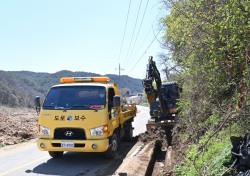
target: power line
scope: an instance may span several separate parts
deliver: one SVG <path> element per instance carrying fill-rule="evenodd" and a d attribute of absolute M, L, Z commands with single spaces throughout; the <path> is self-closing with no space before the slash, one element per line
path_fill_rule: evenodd
<path fill-rule="evenodd" d="M 123 36 L 121 47 L 119 52 L 118 61 L 119 63 L 120 61 L 120 57 L 123 46 L 125 35 L 126 32 L 128 19 L 130 11 L 131 1 L 132 0 L 130 0 L 129 5 L 129 6 L 127 14 L 125 26 Z"/>
<path fill-rule="evenodd" d="M 130 42 L 128 51 L 124 62 L 126 63 L 127 58 L 128 60 L 128 55 L 131 47 L 134 36 L 135 31 L 137 24 L 138 19 L 141 7 L 142 1 L 142 0 L 140 2 L 140 3 L 137 15 L 134 27 L 132 35 Z"/>
<path fill-rule="evenodd" d="M 149 29 L 144 38 L 143 42 L 141 42 L 141 44 L 138 48 L 136 54 L 134 54 L 133 58 L 136 58 L 140 51 L 142 47 L 145 43 L 146 39 L 148 38 L 149 34 L 150 33 L 152 29 Z M 155 23 L 158 18 L 158 17 L 160 13 L 160 11 L 159 11 L 154 20 L 153 25 Z M 128 63 L 127 63 L 125 68 L 127 68 L 128 67 Z"/>
<path fill-rule="evenodd" d="M 138 60 L 135 64 L 127 74 L 128 75 L 134 68 L 146 53 L 147 51 L 151 46 L 156 38 L 160 33 L 162 31 L 163 27 L 162 27 L 155 36 L 153 40 L 151 42 L 147 48 Z"/>
<path fill-rule="evenodd" d="M 148 5 L 149 0 L 148 0 L 146 4 L 146 7 L 145 7 L 142 19 L 137 33 L 136 38 L 133 44 L 132 50 L 129 56 L 129 58 L 130 58 L 134 50 L 135 46 L 136 43 L 140 32 L 140 30 L 142 26 L 142 25 L 145 15 Z M 127 63 L 128 66 L 129 62 L 129 60 Z"/>

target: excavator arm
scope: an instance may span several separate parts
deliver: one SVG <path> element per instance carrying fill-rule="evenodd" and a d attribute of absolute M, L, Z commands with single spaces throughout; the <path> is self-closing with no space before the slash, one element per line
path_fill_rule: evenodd
<path fill-rule="evenodd" d="M 161 114 L 166 114 L 166 108 L 165 104 L 162 93 L 162 83 L 160 74 L 156 66 L 155 61 L 153 61 L 153 57 L 151 56 L 150 55 L 148 62 L 146 73 L 146 77 L 143 81 L 143 86 L 149 103 L 153 103 L 155 102 L 157 97 L 159 98 L 160 110 Z M 153 85 L 153 84 L 154 80 L 156 84 L 156 90 Z"/>

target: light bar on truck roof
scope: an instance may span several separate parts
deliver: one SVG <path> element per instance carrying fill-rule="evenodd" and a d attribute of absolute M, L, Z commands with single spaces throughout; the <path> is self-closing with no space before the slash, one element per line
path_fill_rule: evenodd
<path fill-rule="evenodd" d="M 70 83 L 85 82 L 102 82 L 106 83 L 110 80 L 109 79 L 108 77 L 64 77 L 60 79 L 60 82 L 63 83 Z"/>

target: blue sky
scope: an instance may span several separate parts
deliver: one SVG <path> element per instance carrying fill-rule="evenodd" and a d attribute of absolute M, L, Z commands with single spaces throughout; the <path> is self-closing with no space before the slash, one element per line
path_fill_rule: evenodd
<path fill-rule="evenodd" d="M 104 74 L 118 74 L 118 64 L 121 63 L 121 74 L 141 79 L 145 77 L 146 64 L 149 56 L 152 55 L 157 61 L 157 55 L 162 52 L 159 42 L 156 39 L 149 48 L 149 46 L 160 29 L 159 21 L 166 13 L 161 0 L 131 0 L 130 11 L 128 18 L 126 30 L 124 35 L 126 20 L 130 0 L 100 0 L 98 1 L 84 0 L 2 0 L 0 2 L 0 70 L 9 71 L 17 71 L 24 70 L 29 71 L 54 73 L 61 70 L 82 71 Z M 140 12 L 136 23 L 137 12 L 142 1 Z M 148 4 L 143 21 L 142 18 L 147 2 Z M 163 34 L 161 31 L 157 38 L 160 41 Z M 142 23 L 140 31 L 138 29 Z"/>

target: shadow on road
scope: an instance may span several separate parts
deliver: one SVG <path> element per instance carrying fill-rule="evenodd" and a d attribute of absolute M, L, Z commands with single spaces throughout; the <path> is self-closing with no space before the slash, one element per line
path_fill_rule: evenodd
<path fill-rule="evenodd" d="M 117 155 L 113 160 L 109 159 L 106 159 L 102 154 L 98 153 L 87 153 L 69 152 L 65 153 L 61 158 L 55 159 L 51 158 L 46 162 L 41 164 L 37 166 L 32 170 L 26 170 L 26 173 L 32 173 L 48 175 L 67 175 L 72 176 L 70 175 L 79 176 L 95 175 L 97 176 L 108 175 L 112 175 L 118 168 L 127 154 L 135 144 L 137 139 L 133 138 L 135 139 L 131 142 L 121 142 L 119 150 Z"/>

